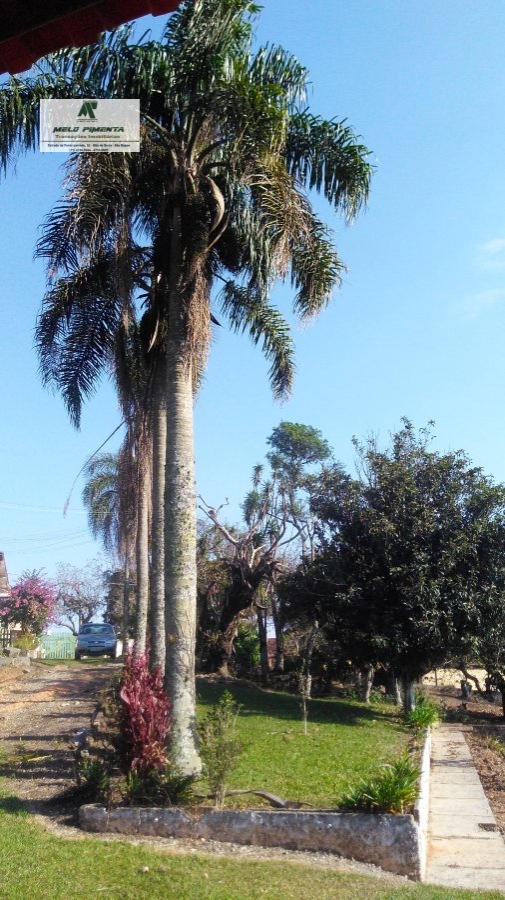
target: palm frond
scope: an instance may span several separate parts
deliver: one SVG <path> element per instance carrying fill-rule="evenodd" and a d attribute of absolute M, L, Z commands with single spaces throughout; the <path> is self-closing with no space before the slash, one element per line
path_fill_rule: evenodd
<path fill-rule="evenodd" d="M 90 258 L 102 254 L 105 246 L 113 247 L 125 226 L 131 181 L 125 154 L 73 154 L 66 165 L 65 192 L 63 200 L 53 209 L 44 222 L 42 236 L 37 244 L 36 256 L 47 259 L 50 277 L 58 272 L 75 270 L 80 264 L 82 257 Z"/>
<path fill-rule="evenodd" d="M 314 317 L 326 307 L 331 298 L 333 290 L 340 286 L 342 275 L 346 270 L 331 239 L 329 230 L 312 212 L 308 211 L 307 217 L 310 228 L 298 242 L 291 242 L 291 282 L 297 292 L 293 301 L 293 309 L 302 322 Z"/>
<path fill-rule="evenodd" d="M 35 341 L 39 356 L 39 368 L 44 385 L 58 388 L 61 393 L 73 424 L 79 428 L 83 399 L 93 394 L 100 378 L 110 365 L 115 343 L 115 338 L 124 307 L 123 299 L 114 289 L 114 284 L 110 282 L 109 260 L 105 257 L 93 266 L 80 270 L 72 276 L 58 280 L 46 295 L 36 328 Z"/>
<path fill-rule="evenodd" d="M 247 332 L 255 345 L 262 342 L 262 349 L 265 356 L 270 363 L 269 377 L 274 396 L 280 399 L 285 398 L 290 392 L 293 381 L 295 368 L 294 361 L 294 347 L 288 324 L 279 311 L 270 305 L 256 293 L 229 281 L 224 287 L 219 296 L 223 312 L 228 318 L 233 329 L 238 332 Z"/>
<path fill-rule="evenodd" d="M 358 142 L 352 129 L 343 122 L 325 120 L 306 111 L 293 114 L 290 120 L 286 144 L 286 157 L 288 169 L 294 178 L 298 180 L 305 189 L 321 191 L 326 199 L 337 209 L 343 212 L 347 220 L 352 221 L 367 202 L 372 171 L 372 167 L 368 159 L 370 152 L 366 147 Z"/>
<path fill-rule="evenodd" d="M 266 45 L 257 51 L 251 61 L 249 69 L 250 79 L 258 85 L 275 85 L 283 91 L 290 111 L 298 104 L 305 103 L 308 80 L 308 70 L 291 54 L 281 47 L 276 45 Z"/>
<path fill-rule="evenodd" d="M 53 80 L 15 77 L 11 77 L 7 85 L 0 88 L 0 168 L 6 173 L 8 168 L 21 153 L 39 149 L 39 107 L 41 99 L 67 99 L 73 96 L 71 86 L 58 76 Z"/>

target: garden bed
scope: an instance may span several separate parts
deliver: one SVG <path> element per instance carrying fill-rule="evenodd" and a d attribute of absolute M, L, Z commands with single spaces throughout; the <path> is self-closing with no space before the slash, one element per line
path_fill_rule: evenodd
<path fill-rule="evenodd" d="M 81 827 L 87 831 L 101 833 L 111 833 L 225 842 L 265 847 L 278 847 L 290 850 L 327 852 L 380 867 L 384 870 L 416 880 L 423 880 L 426 861 L 426 840 L 428 809 L 430 756 L 430 735 L 428 735 L 422 755 L 420 795 L 413 815 L 395 815 L 339 812 L 334 810 L 296 810 L 262 809 L 230 810 L 167 808 L 118 807 L 108 810 L 103 806 L 92 804 L 81 806 L 79 816 Z"/>

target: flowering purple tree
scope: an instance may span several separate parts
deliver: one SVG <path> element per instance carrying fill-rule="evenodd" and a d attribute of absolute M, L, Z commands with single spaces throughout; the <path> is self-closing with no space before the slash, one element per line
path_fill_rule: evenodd
<path fill-rule="evenodd" d="M 57 594 L 56 586 L 42 574 L 42 570 L 24 573 L 12 589 L 9 597 L 3 601 L 0 611 L 0 616 L 4 618 L 6 623 L 19 625 L 24 633 L 40 634 L 52 617 Z"/>

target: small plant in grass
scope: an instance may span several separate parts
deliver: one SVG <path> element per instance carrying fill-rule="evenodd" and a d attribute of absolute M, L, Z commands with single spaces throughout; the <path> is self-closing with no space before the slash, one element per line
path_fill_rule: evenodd
<path fill-rule="evenodd" d="M 504 757 L 505 757 L 505 744 L 497 737 L 489 734 L 482 737 L 482 742 L 483 746 Z"/>
<path fill-rule="evenodd" d="M 218 702 L 207 715 L 199 727 L 200 751 L 209 785 L 216 807 L 222 808 L 226 792 L 227 782 L 240 754 L 243 750 L 243 746 L 236 733 L 236 721 L 240 708 L 228 691 L 224 691 Z"/>
<path fill-rule="evenodd" d="M 340 809 L 348 811 L 362 811 L 376 813 L 387 813 L 400 814 L 415 802 L 419 794 L 419 788 L 420 768 L 412 760 L 407 750 L 391 764 L 382 765 L 376 774 L 362 779 L 345 793 L 339 804 Z"/>
<path fill-rule="evenodd" d="M 407 724 L 415 730 L 420 731 L 440 721 L 441 715 L 441 710 L 439 706 L 431 700 L 425 694 L 419 693 L 416 696 L 416 704 L 414 709 L 408 711 L 405 715 L 405 720 Z"/>
<path fill-rule="evenodd" d="M 344 690 L 342 695 L 344 699 L 355 702 L 359 700 L 358 692 L 352 688 L 348 688 Z"/>
<path fill-rule="evenodd" d="M 76 773 L 77 791 L 73 793 L 81 801 L 86 802 L 92 802 L 107 801 L 110 795 L 111 783 L 109 768 L 105 760 L 87 755 L 80 754 L 76 760 L 75 769 Z"/>

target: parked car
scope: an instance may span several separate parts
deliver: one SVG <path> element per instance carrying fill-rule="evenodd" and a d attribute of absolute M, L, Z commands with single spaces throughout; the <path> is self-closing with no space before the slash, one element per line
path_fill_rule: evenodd
<path fill-rule="evenodd" d="M 115 658 L 117 654 L 117 636 L 114 628 L 111 624 L 88 623 L 81 628 L 77 636 L 77 641 L 75 651 L 75 659 L 78 660 L 83 656 L 98 656 L 105 655 Z"/>

